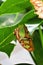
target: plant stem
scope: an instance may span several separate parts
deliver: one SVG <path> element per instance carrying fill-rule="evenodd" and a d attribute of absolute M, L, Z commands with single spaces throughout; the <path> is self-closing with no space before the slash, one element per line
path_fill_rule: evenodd
<path fill-rule="evenodd" d="M 43 49 L 43 36 L 41 27 L 39 25 L 39 32 L 41 41 L 42 47 Z"/>
<path fill-rule="evenodd" d="M 30 51 L 30 54 L 35 64 L 36 65 L 38 65 L 32 53 Z"/>

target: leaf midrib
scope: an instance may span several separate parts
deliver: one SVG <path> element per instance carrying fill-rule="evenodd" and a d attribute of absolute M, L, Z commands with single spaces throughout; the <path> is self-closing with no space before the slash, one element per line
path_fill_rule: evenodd
<path fill-rule="evenodd" d="M 0 44 L 1 46 L 10 36 L 14 33 L 12 33 L 6 37 Z"/>

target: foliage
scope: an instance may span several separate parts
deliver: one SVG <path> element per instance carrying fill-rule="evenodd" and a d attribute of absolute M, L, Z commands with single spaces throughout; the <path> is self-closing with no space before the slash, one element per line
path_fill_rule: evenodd
<path fill-rule="evenodd" d="M 14 35 L 13 32 L 15 28 L 17 28 L 17 26 L 21 25 L 21 24 L 28 24 L 29 25 L 29 24 L 31 25 L 31 24 L 39 24 L 38 27 L 43 23 L 43 19 L 38 18 L 38 16 L 36 14 L 34 14 L 34 8 L 30 2 L 30 0 L 7 0 L 0 5 L 0 51 L 7 53 L 10 56 L 11 52 L 13 49 L 15 45 L 14 44 L 10 44 L 10 43 L 12 40 L 16 40 L 16 37 Z M 42 30 L 39 28 L 39 31 L 36 30 L 36 28 L 34 29 L 35 32 L 32 34 L 32 38 L 33 38 L 33 44 L 34 44 L 34 48 L 36 49 L 34 51 L 33 53 L 35 57 L 35 61 L 37 62 L 38 65 L 43 65 L 43 41 L 42 41 L 43 40 L 43 33 Z M 1 3 L 1 2 L 0 2 Z M 36 31 L 35 30 L 36 30 Z M 41 32 L 42 32 L 42 33 Z M 37 42 L 36 42 L 37 41 Z M 6 50 L 7 49 L 7 50 Z"/>

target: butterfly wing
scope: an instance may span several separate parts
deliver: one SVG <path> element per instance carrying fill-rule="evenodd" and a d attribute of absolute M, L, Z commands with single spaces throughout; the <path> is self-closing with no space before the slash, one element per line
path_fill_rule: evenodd
<path fill-rule="evenodd" d="M 14 31 L 17 39 L 22 46 L 23 47 L 27 50 L 29 51 L 33 51 L 34 49 L 32 39 L 26 26 L 24 25 L 19 26 L 16 30 L 15 28 L 15 31 Z"/>

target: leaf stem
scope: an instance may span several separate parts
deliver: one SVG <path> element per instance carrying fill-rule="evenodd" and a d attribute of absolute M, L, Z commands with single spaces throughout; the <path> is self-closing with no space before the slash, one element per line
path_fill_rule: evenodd
<path fill-rule="evenodd" d="M 39 32 L 41 41 L 42 47 L 43 49 L 43 36 L 42 31 L 40 25 L 39 27 Z"/>
<path fill-rule="evenodd" d="M 31 51 L 30 54 L 35 64 L 36 65 L 38 65 Z"/>

